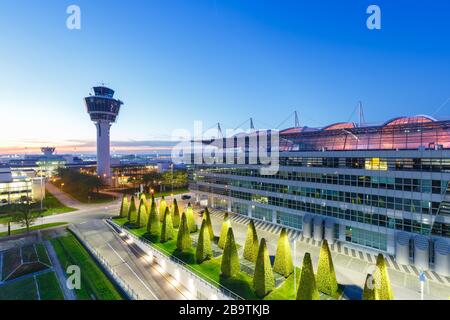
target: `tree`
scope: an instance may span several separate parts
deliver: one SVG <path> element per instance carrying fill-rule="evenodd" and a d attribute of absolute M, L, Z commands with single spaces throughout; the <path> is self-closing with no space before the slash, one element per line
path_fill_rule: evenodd
<path fill-rule="evenodd" d="M 161 174 L 155 170 L 153 171 L 152 171 L 143 175 L 142 177 L 142 181 L 144 185 L 148 188 L 150 186 L 154 186 L 158 183 L 157 182 L 161 180 Z"/>
<path fill-rule="evenodd" d="M 141 198 L 136 220 L 135 224 L 137 228 L 139 228 L 145 226 L 148 220 L 146 207 L 145 202 L 145 200 Z"/>
<path fill-rule="evenodd" d="M 314 272 L 310 255 L 309 253 L 306 253 L 303 260 L 300 279 L 296 300 L 320 300 L 320 295 L 316 284 Z"/>
<path fill-rule="evenodd" d="M 239 258 L 232 228 L 228 228 L 226 240 L 221 263 L 221 275 L 225 277 L 236 277 L 240 271 L 240 267 Z"/>
<path fill-rule="evenodd" d="M 392 300 L 394 299 L 392 290 L 388 273 L 384 256 L 380 253 L 377 257 L 376 264 L 376 270 L 374 275 L 375 285 L 376 294 L 377 294 L 380 300 Z"/>
<path fill-rule="evenodd" d="M 166 210 L 164 215 L 163 224 L 161 230 L 161 236 L 160 241 L 163 243 L 168 241 L 172 239 L 173 237 L 173 228 L 172 219 L 169 210 L 170 209 L 166 207 Z"/>
<path fill-rule="evenodd" d="M 207 227 L 209 232 L 210 238 L 212 240 L 214 240 L 214 233 L 211 218 L 208 208 L 206 206 L 204 213 L 203 220 L 207 221 L 206 222 Z"/>
<path fill-rule="evenodd" d="M 180 226 L 178 231 L 177 240 L 177 249 L 183 252 L 188 252 L 192 245 L 191 241 L 190 234 L 187 222 L 186 214 L 182 214 Z"/>
<path fill-rule="evenodd" d="M 120 211 L 120 217 L 123 218 L 127 217 L 128 216 L 128 212 L 129 208 L 128 199 L 126 195 L 125 194 L 122 198 L 121 206 Z"/>
<path fill-rule="evenodd" d="M 210 259 L 213 255 L 211 245 L 211 241 L 209 231 L 205 218 L 202 222 L 200 230 L 199 235 L 196 251 L 196 259 L 197 263 L 201 263 L 206 260 Z"/>
<path fill-rule="evenodd" d="M 130 204 L 128 214 L 128 221 L 130 222 L 134 222 L 136 218 L 137 212 L 135 201 L 134 195 L 133 197 L 132 195 L 130 202 Z"/>
<path fill-rule="evenodd" d="M 248 226 L 245 243 L 243 257 L 247 260 L 255 263 L 257 259 L 258 255 L 259 246 L 257 233 L 256 230 L 253 220 L 251 220 Z"/>
<path fill-rule="evenodd" d="M 228 213 L 225 213 L 220 235 L 218 243 L 219 248 L 222 248 L 223 250 L 227 237 L 228 229 L 231 228 L 231 224 Z"/>
<path fill-rule="evenodd" d="M 267 248 L 266 241 L 263 237 L 260 244 L 256 261 L 254 274 L 253 279 L 253 287 L 257 296 L 261 298 L 265 296 L 271 291 L 273 290 L 275 283 L 274 277 L 269 254 Z"/>
<path fill-rule="evenodd" d="M 165 212 L 167 207 L 167 203 L 164 196 L 163 196 L 160 201 L 159 204 L 159 209 L 160 221 L 162 222 L 164 218 Z"/>
<path fill-rule="evenodd" d="M 293 264 L 291 250 L 288 237 L 287 232 L 285 228 L 283 228 L 280 235 L 278 242 L 277 249 L 275 257 L 273 270 L 287 278 L 294 270 L 294 266 Z"/>
<path fill-rule="evenodd" d="M 173 224 L 174 228 L 178 228 L 180 224 L 180 213 L 177 201 L 178 200 L 174 199 L 173 204 Z"/>
<path fill-rule="evenodd" d="M 362 300 L 379 300 L 379 297 L 378 292 L 375 288 L 375 286 L 374 279 L 372 274 L 368 274 L 366 278 L 362 298 Z"/>
<path fill-rule="evenodd" d="M 185 212 L 187 219 L 189 230 L 192 234 L 193 233 L 197 231 L 197 226 L 195 222 L 193 210 L 192 205 L 189 203 L 187 207 Z"/>
<path fill-rule="evenodd" d="M 319 258 L 317 273 L 317 282 L 318 290 L 333 297 L 335 297 L 338 292 L 338 285 L 335 272 L 331 254 L 328 244 L 327 240 L 323 240 L 322 246 L 320 251 Z"/>
<path fill-rule="evenodd" d="M 39 213 L 32 209 L 32 205 L 28 204 L 18 204 L 14 205 L 11 207 L 12 211 L 11 220 L 13 222 L 19 223 L 22 226 L 26 227 L 27 234 L 30 230 L 30 227 L 40 215 Z"/>
<path fill-rule="evenodd" d="M 149 216 L 149 221 L 147 227 L 147 231 L 149 232 L 151 236 L 159 236 L 161 231 L 160 228 L 160 220 L 159 215 L 156 209 L 156 205 L 154 199 L 153 197 Z"/>

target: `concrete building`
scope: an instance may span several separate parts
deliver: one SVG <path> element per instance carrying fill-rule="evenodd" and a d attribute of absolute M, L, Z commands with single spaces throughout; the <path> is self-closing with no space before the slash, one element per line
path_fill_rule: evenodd
<path fill-rule="evenodd" d="M 103 178 L 107 183 L 111 183 L 111 169 L 110 146 L 110 130 L 111 124 L 115 122 L 123 102 L 117 99 L 114 99 L 114 91 L 111 89 L 104 86 L 93 87 L 94 95 L 85 98 L 86 107 L 91 119 L 95 123 L 97 130 L 97 174 Z"/>
<path fill-rule="evenodd" d="M 43 177 L 35 177 L 34 172 L 18 171 L 12 171 L 10 166 L 0 165 L 0 205 L 12 204 L 16 202 L 23 202 L 28 200 L 32 202 L 41 201 L 45 196 L 45 182 Z"/>
<path fill-rule="evenodd" d="M 450 120 L 437 120 L 427 115 L 392 119 L 380 125 L 363 126 L 352 123 L 338 123 L 322 128 L 295 127 L 280 131 L 279 171 L 274 175 L 261 175 L 261 163 L 250 164 L 248 147 L 252 134 L 247 135 L 242 151 L 236 150 L 237 137 L 201 142 L 205 145 L 213 145 L 235 154 L 234 162 L 217 161 L 213 164 L 202 163 L 189 166 L 190 188 L 196 195 L 196 201 L 213 207 L 303 231 L 303 236 L 320 241 L 326 238 L 330 243 L 339 242 L 345 246 L 362 248 L 367 251 L 380 252 L 395 256 L 398 263 L 413 265 L 419 270 L 433 270 L 444 275 L 450 276 Z M 237 152 L 245 152 L 244 163 L 237 161 Z"/>

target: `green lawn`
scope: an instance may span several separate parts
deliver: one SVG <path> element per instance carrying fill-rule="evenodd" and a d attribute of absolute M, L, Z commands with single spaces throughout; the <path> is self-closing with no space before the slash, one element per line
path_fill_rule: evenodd
<path fill-rule="evenodd" d="M 103 272 L 90 255 L 74 235 L 70 234 L 69 235 L 51 240 L 53 246 L 64 269 L 65 269 L 70 265 L 78 265 L 81 270 L 81 289 L 75 291 L 79 300 L 89 300 L 93 299 L 100 300 L 121 300 L 122 296 L 112 283 Z"/>
<path fill-rule="evenodd" d="M 0 286 L 0 300 L 37 300 L 38 298 L 36 285 L 33 276 L 22 280 L 10 283 Z"/>
<path fill-rule="evenodd" d="M 42 230 L 44 229 L 61 226 L 67 225 L 67 223 L 65 222 L 56 222 L 58 223 L 53 223 L 37 225 L 30 227 L 30 231 Z M 19 229 L 11 230 L 11 235 L 15 235 L 22 234 L 27 232 L 26 228 L 23 228 Z M 8 235 L 8 233 L 6 232 L 0 232 L 0 237 L 3 237 Z"/>
<path fill-rule="evenodd" d="M 64 296 L 57 278 L 54 272 L 49 272 L 40 275 L 36 277 L 36 279 L 38 286 L 41 300 L 64 300 Z"/>
<path fill-rule="evenodd" d="M 42 216 L 48 216 L 60 214 L 75 211 L 76 209 L 63 205 L 60 201 L 49 192 L 47 190 L 43 203 L 44 210 L 39 214 Z M 11 210 L 9 206 L 5 206 L 0 209 L 0 224 L 5 224 L 11 219 L 10 210 Z M 36 203 L 34 206 L 38 209 L 40 209 L 40 203 Z"/>

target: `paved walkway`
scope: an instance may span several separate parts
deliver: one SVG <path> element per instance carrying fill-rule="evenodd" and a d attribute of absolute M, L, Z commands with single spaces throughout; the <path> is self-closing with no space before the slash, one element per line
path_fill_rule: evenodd
<path fill-rule="evenodd" d="M 62 267 L 60 263 L 56 253 L 51 243 L 48 240 L 43 242 L 46 248 L 51 262 L 56 275 L 60 284 L 60 286 L 63 292 L 64 298 L 66 300 L 77 300 L 76 295 L 73 289 L 70 289 L 67 287 L 66 280 L 65 272 Z"/>
<path fill-rule="evenodd" d="M 55 186 L 51 183 L 47 182 L 45 187 L 51 194 L 57 198 L 60 202 L 66 206 L 77 209 L 82 209 L 86 207 L 86 204 L 84 204 L 75 199 Z"/>

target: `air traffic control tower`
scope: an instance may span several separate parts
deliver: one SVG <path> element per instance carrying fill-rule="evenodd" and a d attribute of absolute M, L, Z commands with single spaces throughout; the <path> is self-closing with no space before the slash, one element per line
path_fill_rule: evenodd
<path fill-rule="evenodd" d="M 123 102 L 117 99 L 114 99 L 114 90 L 111 89 L 104 86 L 93 87 L 94 95 L 85 98 L 86 107 L 91 119 L 95 123 L 97 130 L 97 173 L 105 182 L 110 183 L 111 176 L 110 155 L 110 130 L 111 124 L 115 122 Z"/>

